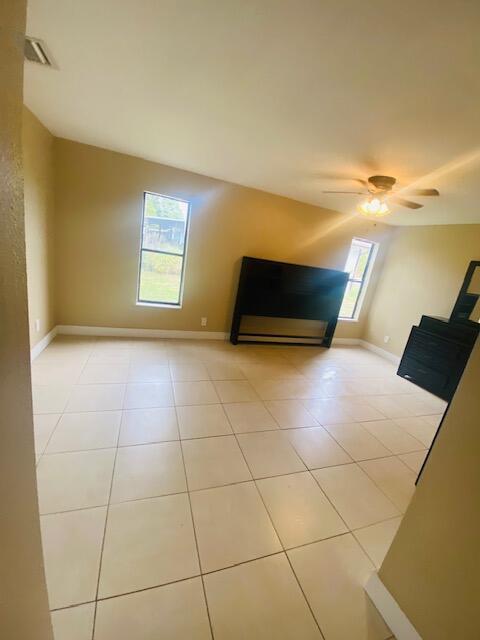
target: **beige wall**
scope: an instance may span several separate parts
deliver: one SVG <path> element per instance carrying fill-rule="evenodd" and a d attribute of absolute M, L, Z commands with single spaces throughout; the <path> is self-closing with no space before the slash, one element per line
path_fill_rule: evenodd
<path fill-rule="evenodd" d="M 337 338 L 362 338 L 397 355 L 401 355 L 411 327 L 419 321 L 422 314 L 449 316 L 470 259 L 480 259 L 480 225 L 459 225 L 394 228 L 357 217 L 350 217 L 281 197 L 71 141 L 54 139 L 32 114 L 25 109 L 24 124 L 26 230 L 31 342 L 32 346 L 56 324 L 64 324 L 155 329 L 201 330 L 200 317 L 208 317 L 207 331 L 229 331 L 241 256 L 248 255 L 342 269 L 352 236 L 369 238 L 382 243 L 359 322 L 338 322 Z M 142 196 L 144 189 L 181 197 L 192 201 L 192 215 L 182 310 L 135 305 L 139 254 Z M 42 328 L 38 333 L 33 325 L 38 317 Z"/>
<path fill-rule="evenodd" d="M 53 137 L 49 132 L 29 110 L 24 107 L 22 136 L 24 175 L 25 223 L 30 342 L 31 348 L 48 333 L 55 325 L 54 288 L 54 184 L 53 161 Z M 40 324 L 39 331 L 35 327 L 35 322 L 38 318 Z"/>
<path fill-rule="evenodd" d="M 480 368 L 480 340 L 476 345 L 449 409 L 412 501 L 389 551 L 379 572 L 383 582 L 424 640 L 478 639 L 480 625 L 479 590 L 480 547 L 479 542 L 480 520 L 479 498 L 480 494 L 480 397 L 479 390 Z"/>
<path fill-rule="evenodd" d="M 25 28 L 25 1 L 19 0 L 1 4 L 0 55 L 1 82 L 0 101 L 0 138 L 2 187 L 0 191 L 0 303 L 1 315 L 0 348 L 0 619 L 0 636 L 6 640 L 51 640 L 52 636 L 42 560 L 36 488 L 30 378 L 25 255 L 23 194 L 21 152 L 23 47 Z"/>
<path fill-rule="evenodd" d="M 201 330 L 200 317 L 208 317 L 207 331 L 229 331 L 241 257 L 245 255 L 343 269 L 352 237 L 357 236 L 382 242 L 373 278 L 374 282 L 391 232 L 390 227 L 356 217 L 352 218 L 295 201 L 101 149 L 56 138 L 55 143 L 56 183 L 56 261 L 57 323 L 63 324 L 162 329 Z M 179 310 L 136 306 L 136 294 L 143 190 L 185 198 L 193 203 L 186 269 L 183 308 Z M 359 323 L 341 323 L 337 332 L 340 337 L 360 337 L 368 304 L 368 298 Z"/>
<path fill-rule="evenodd" d="M 449 317 L 463 281 L 469 262 L 480 259 L 480 225 L 450 225 L 446 226 L 429 226 L 400 228 L 396 230 L 371 304 L 369 316 L 365 325 L 364 339 L 398 356 L 402 353 L 412 325 L 417 324 L 422 314 Z M 391 341 L 385 344 L 383 339 L 387 334 Z"/>

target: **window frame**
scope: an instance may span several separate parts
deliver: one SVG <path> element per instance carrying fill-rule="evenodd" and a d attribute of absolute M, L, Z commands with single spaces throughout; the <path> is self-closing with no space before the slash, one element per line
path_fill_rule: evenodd
<path fill-rule="evenodd" d="M 353 310 L 351 316 L 342 316 L 339 314 L 338 319 L 343 321 L 352 322 L 357 322 L 360 314 L 376 256 L 378 251 L 379 243 L 363 238 L 353 237 L 348 252 L 345 267 L 347 266 L 351 251 L 355 241 L 361 242 L 370 245 L 367 261 L 363 275 L 361 279 L 350 277 L 350 272 L 347 283 L 347 287 L 350 282 L 360 284 L 360 286 Z M 343 298 L 342 300 L 342 307 L 343 305 Z"/>
<path fill-rule="evenodd" d="M 139 263 L 137 281 L 136 306 L 142 306 L 163 307 L 172 309 L 178 309 L 182 308 L 185 276 L 185 268 L 187 257 L 191 210 L 191 201 L 182 198 L 146 190 L 143 192 L 142 207 L 139 258 Z M 157 196 L 187 204 L 187 210 L 184 239 L 183 248 L 183 253 L 179 253 L 152 249 L 143 248 L 146 201 L 147 195 Z M 178 298 L 178 302 L 154 301 L 140 299 L 140 292 L 142 268 L 143 256 L 144 252 L 149 253 L 178 256 L 182 258 L 182 267 L 180 277 L 180 285 Z"/>

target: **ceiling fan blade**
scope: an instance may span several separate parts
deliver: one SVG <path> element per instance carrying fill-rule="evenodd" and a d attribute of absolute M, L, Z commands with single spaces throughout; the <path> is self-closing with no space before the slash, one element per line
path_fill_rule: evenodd
<path fill-rule="evenodd" d="M 412 209 L 418 209 L 423 207 L 424 205 L 404 199 L 396 196 L 393 196 L 388 199 L 404 207 Z"/>
<path fill-rule="evenodd" d="M 362 192 L 346 191 L 334 191 L 324 190 L 323 193 L 328 194 L 345 194 L 364 195 L 369 195 Z"/>
<path fill-rule="evenodd" d="M 367 180 L 362 179 L 339 173 L 325 172 L 319 171 L 314 174 L 316 178 L 320 180 L 339 181 L 343 181 L 356 182 L 362 184 L 363 186 L 367 186 Z"/>
<path fill-rule="evenodd" d="M 402 192 L 407 195 L 428 196 L 438 196 L 440 195 L 438 190 L 436 189 L 420 189 L 415 188 L 413 189 L 408 189 Z"/>

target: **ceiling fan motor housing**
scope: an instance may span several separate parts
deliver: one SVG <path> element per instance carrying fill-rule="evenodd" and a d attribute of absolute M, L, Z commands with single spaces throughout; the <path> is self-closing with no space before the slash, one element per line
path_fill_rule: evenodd
<path fill-rule="evenodd" d="M 396 182 L 396 178 L 389 176 L 375 175 L 377 176 L 371 176 L 368 180 L 369 185 L 373 187 L 372 191 L 379 192 L 387 192 L 391 190 Z"/>

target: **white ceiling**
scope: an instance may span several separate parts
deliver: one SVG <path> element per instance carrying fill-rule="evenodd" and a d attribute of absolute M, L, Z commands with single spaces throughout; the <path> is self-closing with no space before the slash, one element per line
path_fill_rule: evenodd
<path fill-rule="evenodd" d="M 441 198 L 422 199 L 426 206 L 415 213 L 399 208 L 385 220 L 394 224 L 431 224 L 480 223 L 480 1 L 469 0 L 147 0 L 29 0 L 27 33 L 45 40 L 58 69 L 47 69 L 27 62 L 25 73 L 25 103 L 55 135 L 118 151 L 342 211 L 353 212 L 358 199 L 351 196 L 326 196 L 322 189 L 358 189 L 354 181 L 333 179 L 332 175 L 364 178 L 376 173 L 396 176 L 402 186 L 412 183 L 441 190 Z"/>

